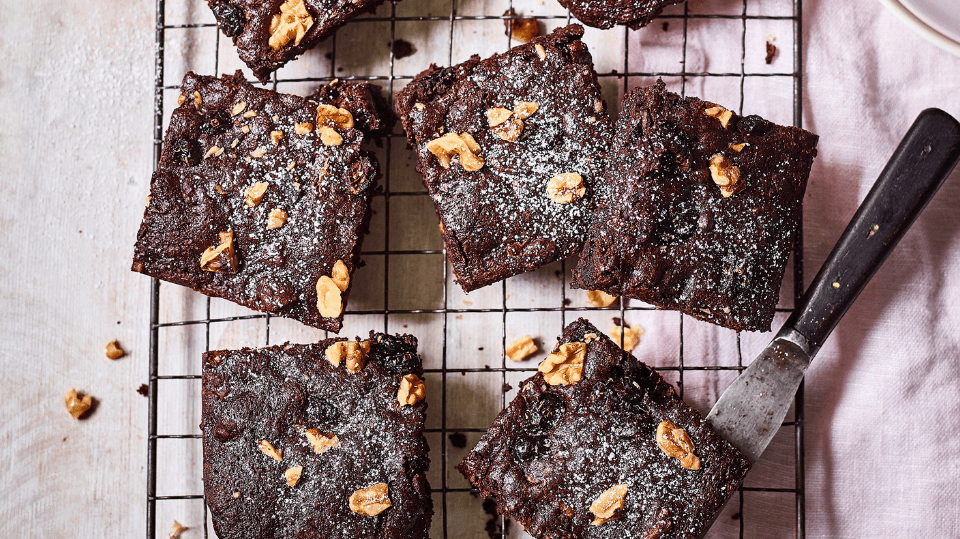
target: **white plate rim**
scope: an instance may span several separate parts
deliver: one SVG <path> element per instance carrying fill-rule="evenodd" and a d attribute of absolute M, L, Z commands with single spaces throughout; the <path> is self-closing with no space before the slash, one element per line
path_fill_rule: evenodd
<path fill-rule="evenodd" d="M 920 19 L 897 0 L 879 0 L 884 6 L 914 31 L 919 34 L 930 42 L 943 50 L 960 57 L 960 44 L 934 29 Z"/>

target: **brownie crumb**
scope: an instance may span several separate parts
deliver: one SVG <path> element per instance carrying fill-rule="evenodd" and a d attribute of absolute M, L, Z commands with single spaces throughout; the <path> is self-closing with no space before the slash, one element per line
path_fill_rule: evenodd
<path fill-rule="evenodd" d="M 612 320 L 614 325 L 619 327 L 623 327 L 623 322 L 621 318 L 619 317 L 613 317 Z"/>
<path fill-rule="evenodd" d="M 731 518 L 733 520 L 739 520 L 741 515 L 739 514 L 741 513 L 737 512 L 733 514 L 732 513 Z"/>
<path fill-rule="evenodd" d="M 569 298 L 564 298 L 563 300 L 563 304 L 564 306 L 568 306 L 572 304 L 572 300 Z"/>
<path fill-rule="evenodd" d="M 491 367 L 489 365 L 485 365 L 483 366 L 485 370 L 491 370 Z"/>
<path fill-rule="evenodd" d="M 505 382 L 502 387 L 502 391 L 503 393 L 507 393 L 513 389 L 512 385 L 508 383 Z"/>
<path fill-rule="evenodd" d="M 485 525 L 485 529 L 490 539 L 502 539 L 504 536 L 499 516 L 496 510 L 496 503 L 491 500 L 485 499 L 482 505 L 484 512 L 490 516 L 490 518 Z"/>
<path fill-rule="evenodd" d="M 461 432 L 456 432 L 449 435 L 448 437 L 452 445 L 457 448 L 465 448 L 467 442 L 465 434 Z"/>
<path fill-rule="evenodd" d="M 772 43 L 769 37 L 766 43 L 766 52 L 765 63 L 768 65 L 772 64 L 778 50 L 776 46 Z"/>
<path fill-rule="evenodd" d="M 480 347 L 477 349 L 481 351 L 484 350 L 484 347 Z"/>
<path fill-rule="evenodd" d="M 663 22 L 662 25 L 662 30 L 663 32 L 667 32 L 669 29 L 669 22 Z"/>
<path fill-rule="evenodd" d="M 141 384 L 137 390 L 138 393 L 145 397 L 149 397 L 149 386 L 146 384 Z"/>
<path fill-rule="evenodd" d="M 417 52 L 416 48 L 408 41 L 401 39 L 395 39 L 392 44 L 392 49 L 395 61 L 411 56 Z"/>

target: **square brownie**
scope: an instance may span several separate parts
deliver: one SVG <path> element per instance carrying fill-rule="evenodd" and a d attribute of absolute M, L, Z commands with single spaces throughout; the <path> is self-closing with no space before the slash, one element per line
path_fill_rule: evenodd
<path fill-rule="evenodd" d="M 458 468 L 482 495 L 496 502 L 498 512 L 518 522 L 537 539 L 622 538 L 696 538 L 740 485 L 751 464 L 741 452 L 714 432 L 697 411 L 686 405 L 656 371 L 625 352 L 583 318 L 568 325 L 553 352 L 540 365 L 538 374 L 522 382 L 516 398 L 503 410 Z"/>
<path fill-rule="evenodd" d="M 384 0 L 355 0 L 345 1 L 323 0 L 206 0 L 222 32 L 233 40 L 239 56 L 262 83 L 266 83 L 273 72 L 291 60 L 299 56 L 333 33 L 338 28 L 362 13 L 375 10 Z"/>
<path fill-rule="evenodd" d="M 188 73 L 184 78 L 179 106 L 173 113 L 165 136 L 161 158 L 151 184 L 151 192 L 135 247 L 133 270 L 261 311 L 295 319 L 317 328 L 339 331 L 368 213 L 368 202 L 379 172 L 375 160 L 359 148 L 364 135 L 354 127 L 350 112 L 334 105 L 312 103 L 300 97 L 254 88 L 238 73 L 218 79 Z"/>
<path fill-rule="evenodd" d="M 424 437 L 425 408 L 422 368 L 414 336 L 371 333 L 367 341 L 329 339 L 313 345 L 286 345 L 257 349 L 213 351 L 204 354 L 202 395 L 203 477 L 205 497 L 217 536 L 223 539 L 349 539 L 360 538 L 427 539 L 433 512 L 426 472 L 429 466 L 428 446 Z"/>
<path fill-rule="evenodd" d="M 631 91 L 624 100 L 605 177 L 609 189 L 599 203 L 593 226 L 575 270 L 572 286 L 640 299 L 661 308 L 678 310 L 696 318 L 737 330 L 768 331 L 778 302 L 781 282 L 802 211 L 803 196 L 816 151 L 818 136 L 798 128 L 775 125 L 757 116 L 742 117 L 718 105 L 668 92 L 661 80 L 656 85 Z"/>
<path fill-rule="evenodd" d="M 396 123 L 396 117 L 387 100 L 380 86 L 369 82 L 357 81 L 343 81 L 335 79 L 329 83 L 322 85 L 311 95 L 310 100 L 320 103 L 328 103 L 350 111 L 353 115 L 357 127 L 369 138 L 378 139 L 389 134 Z"/>
<path fill-rule="evenodd" d="M 559 0 L 560 4 L 571 11 L 574 17 L 585 24 L 595 28 L 608 29 L 616 25 L 625 25 L 635 30 L 645 26 L 655 18 L 659 16 L 665 7 L 684 2 L 681 0 Z"/>
<path fill-rule="evenodd" d="M 411 146 L 418 153 L 418 168 L 438 214 L 447 257 L 463 290 L 470 291 L 570 256 L 581 248 L 587 232 L 596 194 L 601 188 L 601 172 L 609 143 L 610 125 L 589 51 L 582 41 L 583 27 L 574 24 L 482 61 L 477 55 L 460 65 L 442 69 L 435 66 L 416 76 L 396 97 L 396 108 Z"/>

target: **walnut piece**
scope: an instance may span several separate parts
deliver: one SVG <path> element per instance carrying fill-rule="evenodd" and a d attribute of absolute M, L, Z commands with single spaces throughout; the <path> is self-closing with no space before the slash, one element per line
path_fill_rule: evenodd
<path fill-rule="evenodd" d="M 75 419 L 79 419 L 82 416 L 92 407 L 93 401 L 92 397 L 89 395 L 80 396 L 75 389 L 70 389 L 65 396 L 65 405 L 69 414 Z"/>
<path fill-rule="evenodd" d="M 562 173 L 553 177 L 549 182 L 547 188 L 547 194 L 555 203 L 562 204 L 568 204 L 584 196 L 586 189 L 584 185 L 582 175 L 575 173 Z"/>
<path fill-rule="evenodd" d="M 345 292 L 349 285 L 350 277 L 348 269 L 344 262 L 342 260 L 338 260 L 333 266 L 331 274 L 331 278 L 340 290 L 341 292 Z"/>
<path fill-rule="evenodd" d="M 318 298 L 317 303 L 318 311 L 322 317 L 339 317 L 342 312 L 343 308 L 341 292 L 336 283 L 329 276 L 322 276 L 317 280 L 316 289 Z"/>
<path fill-rule="evenodd" d="M 636 347 L 645 331 L 641 326 L 630 324 L 625 328 L 621 326 L 615 326 L 608 332 L 616 345 L 621 346 L 622 339 L 622 349 L 627 352 L 632 352 Z"/>
<path fill-rule="evenodd" d="M 397 397 L 400 407 L 407 405 L 413 405 L 425 398 L 425 382 L 414 374 L 408 374 L 403 376 L 401 380 Z"/>
<path fill-rule="evenodd" d="M 327 146 L 338 146 L 342 144 L 343 140 L 342 136 L 331 127 L 326 125 L 319 125 L 318 130 L 322 143 Z"/>
<path fill-rule="evenodd" d="M 584 343 L 585 343 L 589 344 L 592 340 L 596 340 L 600 338 L 599 337 L 598 335 L 594 333 L 589 333 L 584 335 Z"/>
<path fill-rule="evenodd" d="M 593 307 L 602 308 L 608 307 L 618 300 L 618 296 L 609 294 L 605 292 L 597 290 L 587 290 L 586 292 L 587 300 Z"/>
<path fill-rule="evenodd" d="M 349 506 L 352 511 L 359 514 L 369 516 L 376 516 L 391 506 L 393 502 L 389 499 L 388 486 L 386 483 L 378 483 L 368 488 L 356 490 L 349 498 Z"/>
<path fill-rule="evenodd" d="M 459 156 L 461 166 L 469 172 L 480 170 L 484 164 L 484 160 L 475 154 L 480 151 L 480 147 L 469 133 L 448 133 L 427 143 L 426 149 L 436 156 L 443 168 L 449 168 L 454 153 Z"/>
<path fill-rule="evenodd" d="M 175 539 L 179 537 L 181 533 L 189 528 L 184 526 L 176 520 L 174 520 L 169 533 L 168 539 Z"/>
<path fill-rule="evenodd" d="M 262 440 L 258 443 L 258 447 L 261 452 L 277 461 L 282 461 L 282 456 L 281 452 L 274 447 L 268 440 Z"/>
<path fill-rule="evenodd" d="M 540 35 L 540 29 L 537 20 L 532 18 L 516 18 L 512 19 L 505 19 L 504 24 L 506 28 L 506 33 L 514 39 L 521 43 L 527 43 Z M 518 14 L 511 8 L 504 13 L 504 16 L 514 17 Z"/>
<path fill-rule="evenodd" d="M 241 114 L 245 109 L 247 105 L 246 101 L 241 101 L 234 105 L 231 111 L 231 115 L 234 116 Z"/>
<path fill-rule="evenodd" d="M 264 182 L 257 182 L 245 190 L 245 204 L 249 207 L 256 207 L 262 200 L 266 191 L 270 185 L 268 182 Z"/>
<path fill-rule="evenodd" d="M 679 459 L 682 466 L 687 469 L 696 470 L 700 469 L 700 460 L 694 453 L 694 446 L 690 437 L 687 432 L 669 420 L 664 420 L 658 425 L 656 433 L 656 438 L 658 446 L 667 456 Z"/>
<path fill-rule="evenodd" d="M 345 359 L 346 365 L 346 369 L 351 372 L 357 372 L 363 368 L 365 364 L 365 355 L 370 352 L 371 345 L 369 341 L 339 341 L 329 345 L 325 351 L 326 359 L 333 365 L 338 368 Z"/>
<path fill-rule="evenodd" d="M 275 130 L 270 133 L 270 137 L 271 141 L 274 145 L 278 145 L 280 141 L 284 136 L 283 132 L 279 130 Z"/>
<path fill-rule="evenodd" d="M 494 133 L 498 135 L 502 140 L 513 142 L 517 141 L 522 133 L 524 126 L 523 120 L 529 117 L 537 111 L 539 107 L 539 103 L 521 101 L 515 106 L 513 112 L 501 107 L 488 109 L 487 113 L 488 125 Z"/>
<path fill-rule="evenodd" d="M 711 157 L 709 166 L 712 179 L 720 188 L 722 196 L 726 198 L 734 194 L 742 188 L 742 184 L 738 187 L 740 172 L 739 168 L 733 165 L 731 161 L 725 156 L 718 153 Z"/>
<path fill-rule="evenodd" d="M 513 112 L 516 117 L 522 120 L 527 119 L 539 110 L 539 104 L 535 102 L 520 101 L 515 107 Z"/>
<path fill-rule="evenodd" d="M 353 128 L 355 124 L 353 116 L 348 110 L 330 105 L 326 104 L 320 104 L 317 108 L 317 125 L 328 125 L 332 127 L 336 127 L 342 129 L 348 129 Z"/>
<path fill-rule="evenodd" d="M 704 109 L 703 113 L 708 116 L 713 117 L 719 120 L 723 128 L 727 128 L 728 125 L 733 116 L 733 112 L 720 106 L 714 106 Z"/>
<path fill-rule="evenodd" d="M 219 232 L 220 244 L 216 247 L 208 247 L 202 254 L 200 261 L 200 266 L 203 271 L 209 271 L 223 273 L 236 273 L 238 264 L 233 242 L 233 231 Z"/>
<path fill-rule="evenodd" d="M 270 37 L 268 43 L 271 49 L 278 50 L 293 40 L 295 45 L 299 45 L 301 41 L 314 22 L 312 17 L 307 11 L 303 0 L 288 0 L 280 6 L 280 12 L 272 16 L 270 27 Z"/>
<path fill-rule="evenodd" d="M 522 361 L 538 351 L 538 347 L 530 335 L 524 335 L 507 346 L 505 351 L 508 358 L 513 361 L 518 362 Z"/>
<path fill-rule="evenodd" d="M 535 44 L 535 50 L 538 56 L 541 60 L 545 60 L 546 58 L 546 54 L 545 50 L 543 46 L 539 44 Z"/>
<path fill-rule="evenodd" d="M 492 128 L 502 124 L 507 121 L 513 112 L 508 109 L 501 107 L 487 109 L 486 115 L 487 115 L 488 126 Z"/>
<path fill-rule="evenodd" d="M 590 507 L 590 512 L 594 515 L 594 519 L 591 524 L 597 526 L 601 525 L 610 520 L 621 518 L 623 514 L 617 515 L 617 512 L 623 508 L 626 494 L 628 490 L 629 486 L 625 484 L 618 484 L 605 491 L 594 501 Z"/>
<path fill-rule="evenodd" d="M 283 226 L 286 222 L 288 218 L 288 214 L 283 210 L 278 208 L 275 208 L 270 211 L 268 218 L 267 229 L 277 229 Z"/>
<path fill-rule="evenodd" d="M 105 350 L 105 354 L 108 359 L 115 360 L 121 358 L 125 353 L 120 346 L 117 340 L 113 340 L 106 345 Z"/>
<path fill-rule="evenodd" d="M 322 433 L 316 428 L 305 430 L 305 435 L 312 447 L 315 453 L 320 454 L 324 453 L 328 450 L 339 445 L 339 439 L 335 434 Z"/>
<path fill-rule="evenodd" d="M 312 132 L 314 125 L 308 121 L 303 123 L 297 123 L 295 126 L 295 134 L 301 135 L 306 134 Z"/>
<path fill-rule="evenodd" d="M 287 484 L 291 487 L 296 486 L 299 481 L 302 474 L 303 466 L 295 466 L 285 470 L 284 474 Z"/>
<path fill-rule="evenodd" d="M 580 381 L 582 376 L 586 348 L 586 344 L 581 342 L 570 342 L 561 345 L 553 352 L 547 356 L 537 369 L 542 373 L 547 385 L 569 385 Z"/>
<path fill-rule="evenodd" d="M 748 145 L 745 143 L 740 143 L 738 144 L 733 144 L 729 147 L 735 151 L 740 152 Z"/>

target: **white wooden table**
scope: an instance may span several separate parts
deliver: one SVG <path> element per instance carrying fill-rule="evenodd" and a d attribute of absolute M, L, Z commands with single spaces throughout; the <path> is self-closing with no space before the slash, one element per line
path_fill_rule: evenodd
<path fill-rule="evenodd" d="M 144 529 L 147 400 L 136 392 L 147 379 L 149 279 L 128 270 L 152 167 L 153 3 L 92 0 L 80 4 L 41 0 L 29 3 L 2 0 L 0 10 L 0 354 L 0 537 L 140 537 Z M 957 208 L 960 203 L 960 175 L 956 172 L 843 322 L 814 365 L 807 385 L 807 530 L 810 537 L 892 536 L 898 529 L 945 537 L 958 530 L 958 412 L 960 296 L 951 278 L 960 272 Z M 806 127 L 821 134 L 820 154 L 807 192 L 805 234 L 807 277 L 816 271 L 907 126 L 922 108 L 936 105 L 960 117 L 960 62 L 910 34 L 875 2 L 838 3 L 807 0 L 805 13 Z M 72 387 L 95 395 L 100 405 L 88 420 L 74 422 L 64 410 L 63 394 Z M 704 354 L 722 352 L 726 335 L 701 327 L 694 346 Z M 171 475 L 195 476 L 200 465 L 195 456 L 168 463 Z M 115 338 L 129 354 L 116 362 L 105 359 L 102 347 Z M 242 334 L 218 334 L 216 345 L 260 344 Z M 930 429 L 950 435 L 912 447 L 915 433 Z M 694 400 L 702 408 L 724 388 L 715 383 Z M 556 334 L 554 323 L 539 329 L 543 340 L 551 343 Z M 312 332 L 287 326 L 287 334 L 309 339 Z M 158 529 L 166 530 L 177 509 L 164 513 Z M 651 319 L 647 324 L 666 335 L 670 329 Z M 749 336 L 754 350 L 767 337 Z M 467 338 L 459 346 L 475 349 L 476 343 Z M 201 537 L 195 528 L 182 537 Z M 190 429 L 192 417 L 178 420 Z M 419 335 L 430 347 L 431 335 Z"/>

